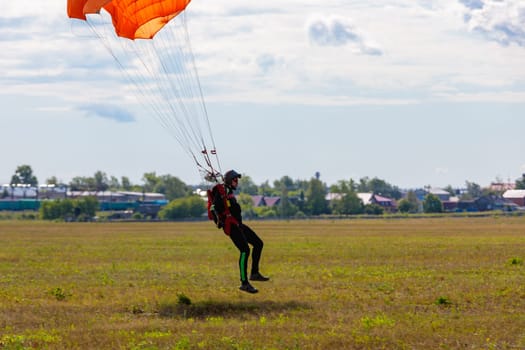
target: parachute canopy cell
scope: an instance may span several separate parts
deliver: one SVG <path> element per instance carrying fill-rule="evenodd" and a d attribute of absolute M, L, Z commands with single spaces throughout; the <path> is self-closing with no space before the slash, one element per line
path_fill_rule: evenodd
<path fill-rule="evenodd" d="M 130 39 L 150 39 L 172 19 L 185 9 L 191 0 L 84 0 L 68 0 L 67 9 L 68 17 L 86 20 L 86 14 L 98 13 L 102 7 L 111 15 L 115 31 L 118 36 Z"/>
<path fill-rule="evenodd" d="M 68 0 L 67 5 L 67 13 L 70 18 L 74 18 L 84 20 L 86 20 L 86 14 L 90 14 L 99 13 L 101 8 L 112 0 Z"/>

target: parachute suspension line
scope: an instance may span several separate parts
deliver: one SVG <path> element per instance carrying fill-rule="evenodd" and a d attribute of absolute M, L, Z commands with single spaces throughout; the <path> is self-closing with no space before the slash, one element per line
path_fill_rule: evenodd
<path fill-rule="evenodd" d="M 162 125 L 178 140 L 180 145 L 193 156 L 191 144 L 191 140 L 188 132 L 186 123 L 176 123 L 179 113 L 171 100 L 179 101 L 181 97 L 174 96 L 170 96 L 170 92 L 173 92 L 174 87 L 170 88 L 169 84 L 170 78 L 167 72 L 161 74 L 156 72 L 163 64 L 163 57 L 166 53 L 159 49 L 155 49 L 155 42 L 159 40 L 135 40 L 139 43 L 144 45 L 137 45 L 137 49 L 143 51 L 137 51 L 136 55 L 144 70 L 148 72 L 148 77 L 155 83 L 153 87 L 157 90 L 151 93 L 160 100 L 159 105 L 164 107 L 163 112 L 158 116 L 162 121 Z"/>
<path fill-rule="evenodd" d="M 102 27 L 104 30 L 104 26 L 98 26 L 90 21 L 86 21 L 89 25 L 92 31 L 98 38 L 116 62 L 118 67 L 124 75 L 128 81 L 136 86 L 140 86 L 140 82 L 136 79 L 127 71 L 125 66 L 115 49 L 110 43 L 110 39 L 108 39 L 106 35 L 102 35 L 96 27 Z M 150 108 L 157 109 L 156 114 L 161 114 L 156 107 L 156 104 L 151 103 Z M 148 98 L 143 90 L 139 89 L 138 91 L 144 98 Z M 100 17 L 100 15 L 90 15 L 90 20 L 94 16 Z M 109 35 L 113 35 L 113 33 L 109 33 Z"/>
<path fill-rule="evenodd" d="M 167 85 L 162 89 L 165 94 L 166 92 L 166 99 L 177 102 L 176 104 L 171 103 L 173 110 L 173 116 L 178 122 L 177 124 L 184 127 L 185 133 L 186 135 L 190 135 L 193 137 L 187 141 L 193 143 L 193 148 L 198 150 L 199 130 L 200 129 L 195 127 L 195 123 L 198 127 L 198 118 L 199 114 L 194 111 L 189 110 L 193 96 L 187 92 L 184 91 L 188 81 L 192 81 L 190 77 L 180 77 L 179 71 L 180 72 L 184 73 L 183 60 L 161 60 L 160 70 L 165 77 L 164 81 Z M 178 79 L 178 84 L 175 83 L 170 72 L 174 68 L 177 73 L 174 77 Z M 157 52 L 162 51 L 159 47 L 159 44 L 164 42 L 158 39 L 154 44 L 156 47 Z M 184 57 L 184 52 L 180 49 L 176 56 Z M 175 67 L 168 66 L 167 63 L 171 63 L 175 65 Z M 180 113 L 176 112 L 174 107 L 178 107 Z"/>
<path fill-rule="evenodd" d="M 179 142 L 183 148 L 187 149 L 191 155 L 192 154 L 191 150 L 191 140 L 188 136 L 188 132 L 184 123 L 175 123 L 179 114 L 172 102 L 169 102 L 173 99 L 170 95 L 170 91 L 169 87 L 166 87 L 166 81 L 168 81 L 167 74 L 161 75 L 155 73 L 145 60 L 143 55 L 138 55 L 140 61 L 144 69 L 147 70 L 154 79 L 157 85 L 158 92 L 163 96 L 165 106 L 167 110 L 162 113 L 159 117 L 162 118 L 162 124 L 168 132 L 172 133 Z M 152 57 L 154 51 L 151 51 L 147 53 Z M 159 60 L 158 64 L 162 66 L 162 60 Z M 149 59 L 150 65 L 153 59 Z"/>
<path fill-rule="evenodd" d="M 221 169 L 206 108 L 194 57 L 191 47 L 187 26 L 186 15 L 183 13 L 178 16 L 180 23 L 174 21 L 177 26 L 169 24 L 162 30 L 168 30 L 172 32 L 167 36 L 159 32 L 154 41 L 156 52 L 166 52 L 173 49 L 172 41 L 184 43 L 184 47 L 176 46 L 177 54 L 170 57 L 181 59 L 161 60 L 161 71 L 165 77 L 172 77 L 176 79 L 158 79 L 169 84 L 161 90 L 166 93 L 166 98 L 172 101 L 179 102 L 177 107 L 180 108 L 180 114 L 174 111 L 173 117 L 179 126 L 182 125 L 186 128 L 185 135 L 192 135 L 195 149 L 192 153 L 197 166 L 209 173 L 213 174 L 217 173 L 216 168 Z M 207 166 L 207 169 L 197 160 L 196 151 L 202 155 Z M 213 149 L 208 151 L 206 139 L 203 134 L 205 129 Z M 215 157 L 216 167 L 210 158 L 210 153 Z M 194 84 L 187 84 L 188 80 Z M 178 74 L 170 74 L 174 71 Z"/>
<path fill-rule="evenodd" d="M 185 14 L 183 18 L 184 29 L 184 33 L 186 37 L 186 41 L 188 44 L 189 51 L 191 60 L 192 60 L 192 65 L 196 79 L 198 91 L 200 97 L 201 105 L 205 119 L 206 124 L 207 128 L 213 148 L 212 148 L 211 152 L 215 157 L 219 173 L 222 173 L 220 162 L 216 149 L 215 141 L 213 135 L 206 105 L 204 101 L 204 96 L 195 60 L 187 26 Z M 208 157 L 209 165 L 213 173 L 214 170 Z M 203 142 L 203 152 L 207 150 Z"/>
<path fill-rule="evenodd" d="M 159 56 L 169 53 L 168 57 L 174 59 L 159 59 L 158 74 L 156 81 L 162 86 L 159 91 L 169 103 L 166 104 L 171 111 L 171 119 L 168 119 L 173 128 L 182 130 L 181 134 L 188 145 L 186 145 L 194 157 L 201 148 L 197 143 L 203 143 L 202 128 L 200 121 L 203 117 L 203 113 L 194 109 L 190 111 L 190 107 L 194 107 L 199 100 L 191 89 L 195 84 L 197 77 L 190 74 L 193 71 L 184 66 L 187 61 L 188 53 L 184 52 L 184 48 L 188 43 L 189 38 L 180 38 L 181 26 L 178 22 L 180 20 L 185 25 L 185 15 L 182 13 L 160 31 L 152 42 L 152 50 Z M 184 45 L 177 45 L 173 46 L 173 42 L 178 43 L 184 43 Z M 202 102 L 203 97 L 199 96 Z M 175 55 L 170 53 L 175 51 Z M 191 82 L 194 84 L 187 84 Z"/>
<path fill-rule="evenodd" d="M 221 172 L 220 165 L 206 108 L 194 57 L 190 44 L 185 13 L 182 13 L 176 20 L 164 27 L 168 34 L 159 32 L 157 36 L 153 42 L 157 53 L 176 50 L 176 54 L 170 54 L 171 60 L 160 60 L 159 73 L 163 75 L 164 79 L 157 79 L 165 84 L 161 91 L 167 100 L 176 102 L 169 105 L 172 110 L 172 117 L 178 126 L 184 129 L 183 135 L 188 136 L 187 142 L 193 144 L 191 153 L 196 164 L 204 178 L 217 178 L 217 174 Z M 198 157 L 199 152 L 203 158 L 204 163 L 199 162 Z M 173 41 L 185 44 L 183 45 L 172 46 Z M 211 153 L 215 158 L 216 167 L 210 157 Z M 209 144 L 206 140 L 211 142 L 212 150 L 208 149 Z M 207 138 L 203 135 L 207 130 Z"/>
<path fill-rule="evenodd" d="M 130 82 L 136 87 L 138 92 L 148 103 L 145 103 L 153 110 L 153 114 L 163 127 L 175 138 L 185 152 L 186 151 L 192 158 L 195 153 L 191 150 L 200 148 L 192 144 L 189 131 L 187 129 L 187 123 L 180 121 L 176 123 L 174 118 L 181 113 L 174 110 L 174 104 L 169 100 L 180 101 L 180 97 L 168 99 L 166 93 L 172 91 L 166 84 L 169 80 L 167 75 L 155 73 L 155 67 L 161 64 L 163 60 L 160 56 L 162 52 L 156 50 L 153 46 L 154 41 L 141 39 L 130 41 L 126 39 L 122 40 L 117 40 L 106 45 L 111 53 Z M 132 70 L 121 61 L 127 59 L 135 62 L 139 64 Z M 119 48 L 125 55 L 121 59 L 115 51 Z M 186 79 L 186 82 L 181 82 L 182 85 L 189 83 Z"/>
<path fill-rule="evenodd" d="M 139 99 L 143 105 L 146 105 L 151 108 L 159 121 L 168 131 L 172 130 L 168 122 L 169 119 L 163 117 L 163 113 L 161 108 L 162 102 L 158 96 L 154 93 L 148 94 L 147 81 L 147 76 L 143 74 L 134 75 L 129 72 L 123 61 L 122 53 L 133 54 L 137 60 L 143 61 L 137 51 L 130 48 L 126 44 L 132 45 L 137 43 L 125 41 L 111 40 L 114 36 L 113 30 L 108 33 L 100 32 L 99 27 L 103 30 L 109 27 L 107 24 L 102 23 L 98 25 L 92 22 L 92 18 L 98 18 L 103 22 L 102 14 L 90 15 L 90 19 L 86 21 L 89 25 L 93 33 L 97 36 L 100 41 L 115 60 L 119 68 L 124 74 L 127 80 L 137 87 L 146 87 L 144 88 L 136 89 L 138 92 L 145 100 Z M 185 151 L 189 151 L 185 148 L 185 144 L 181 139 L 180 135 L 172 134 Z M 122 52 L 116 52 L 119 47 Z M 149 104 L 144 103 L 149 100 Z"/>
<path fill-rule="evenodd" d="M 133 40 L 117 37 L 114 31 L 110 14 L 104 10 L 97 14 L 89 14 L 86 21 L 95 35 L 111 55 L 125 78 L 131 84 L 141 103 L 151 109 L 155 118 L 166 131 L 173 136 L 182 148 L 195 162 L 203 178 L 211 182 L 218 182 L 221 177 L 221 167 L 214 140 L 195 59 L 190 42 L 185 10 L 171 20 L 151 39 L 137 39 Z"/>

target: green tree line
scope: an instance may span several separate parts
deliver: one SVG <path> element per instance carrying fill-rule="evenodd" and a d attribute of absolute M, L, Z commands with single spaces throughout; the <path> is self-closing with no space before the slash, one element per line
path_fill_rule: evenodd
<path fill-rule="evenodd" d="M 356 181 L 352 179 L 339 181 L 330 187 L 320 179 L 319 173 L 308 180 L 294 179 L 288 176 L 284 176 L 272 182 L 266 181 L 259 185 L 255 184 L 249 175 L 244 175 L 240 180 L 237 193 L 239 201 L 243 207 L 243 212 L 246 217 L 261 217 L 268 218 L 314 216 L 331 214 L 340 215 L 371 214 L 383 214 L 383 207 L 373 204 L 364 205 L 356 194 L 362 192 L 378 194 L 398 201 L 398 210 L 405 213 L 428 212 L 443 212 L 443 206 L 438 197 L 429 194 L 421 203 L 412 190 L 404 195 L 400 188 L 376 177 L 372 178 L 364 177 Z M 93 176 L 73 178 L 69 183 L 63 184 L 54 176 L 45 181 L 46 185 L 66 186 L 73 191 L 120 191 L 153 192 L 164 194 L 169 202 L 158 215 L 162 218 L 171 219 L 201 216 L 206 210 L 206 204 L 201 197 L 193 194 L 193 188 L 175 176 L 171 175 L 158 175 L 154 172 L 143 173 L 142 184 L 134 184 L 125 176 L 119 178 L 109 175 L 102 171 L 96 171 Z M 52 217 L 57 215 L 61 217 L 79 217 L 78 207 L 82 210 L 82 215 L 90 215 L 91 211 L 83 209 L 91 206 L 84 203 L 69 201 L 63 201 L 54 205 L 48 204 L 42 209 L 41 216 Z M 19 165 L 11 179 L 11 184 L 25 184 L 33 186 L 39 185 L 30 165 Z M 491 192 L 473 182 L 465 181 L 466 192 L 462 194 L 462 199 L 472 199 Z M 278 206 L 254 206 L 252 199 L 254 195 L 281 198 Z M 516 188 L 525 189 L 525 175 L 516 181 Z M 325 200 L 328 193 L 338 194 L 330 201 Z M 444 189 L 455 195 L 455 190 L 449 186 Z M 202 183 L 200 188 L 207 188 Z"/>

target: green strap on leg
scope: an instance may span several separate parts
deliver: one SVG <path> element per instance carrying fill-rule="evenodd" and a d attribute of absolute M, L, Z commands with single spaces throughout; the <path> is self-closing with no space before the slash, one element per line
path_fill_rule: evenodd
<path fill-rule="evenodd" d="M 245 252 L 241 252 L 240 260 L 239 261 L 240 269 L 241 281 L 247 281 L 246 260 L 246 254 Z"/>

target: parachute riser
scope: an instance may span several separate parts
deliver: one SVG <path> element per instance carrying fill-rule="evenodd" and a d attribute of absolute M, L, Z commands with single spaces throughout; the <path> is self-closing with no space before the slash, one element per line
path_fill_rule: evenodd
<path fill-rule="evenodd" d="M 215 168 L 212 161 L 210 157 L 210 153 L 216 157 L 218 164 L 218 158 L 217 153 L 215 149 L 208 151 L 206 148 L 201 151 L 201 153 L 203 156 L 206 166 L 200 163 L 194 155 L 194 159 L 197 166 L 203 174 L 204 179 L 208 182 L 213 183 L 220 183 L 224 182 L 224 180 L 220 170 L 220 164 L 218 169 Z"/>

